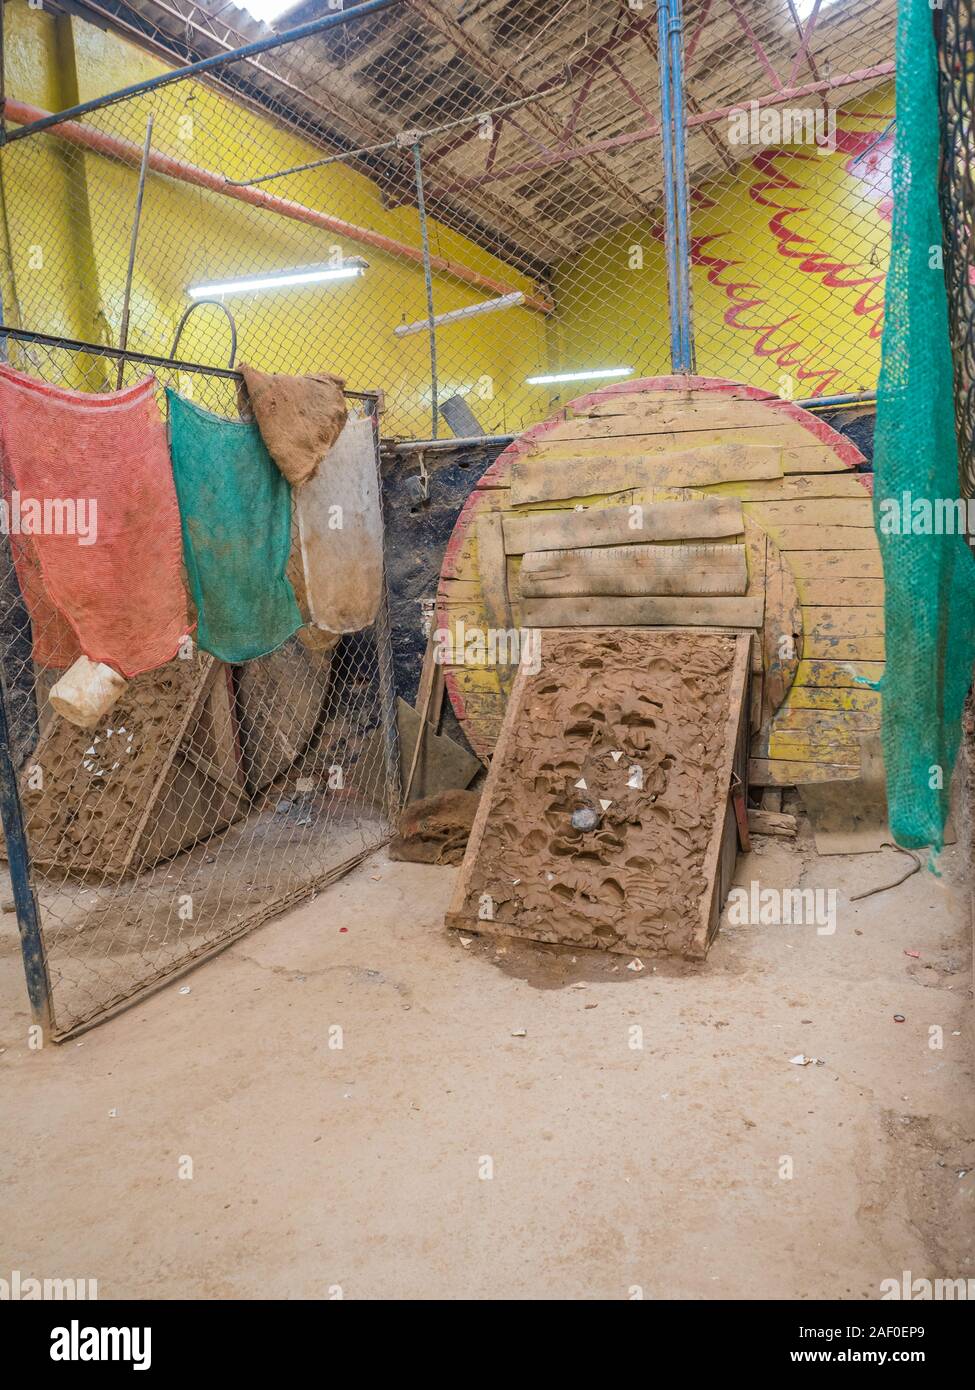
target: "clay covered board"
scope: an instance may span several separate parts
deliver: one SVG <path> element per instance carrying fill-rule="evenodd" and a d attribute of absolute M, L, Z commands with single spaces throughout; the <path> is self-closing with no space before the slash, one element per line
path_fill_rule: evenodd
<path fill-rule="evenodd" d="M 722 845 L 735 818 L 728 812 L 733 763 L 744 717 L 749 659 L 749 637 L 674 629 L 553 629 L 542 634 L 539 670 L 519 670 L 446 923 L 467 930 L 625 952 L 703 957 L 715 924 Z"/>

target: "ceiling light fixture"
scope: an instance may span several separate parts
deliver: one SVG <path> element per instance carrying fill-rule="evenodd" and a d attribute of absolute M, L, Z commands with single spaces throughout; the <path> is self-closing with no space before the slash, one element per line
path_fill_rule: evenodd
<path fill-rule="evenodd" d="M 537 385 L 579 380 L 625 376 L 632 374 L 633 369 L 629 367 L 595 369 L 530 377 L 526 379 L 527 384 Z"/>
<path fill-rule="evenodd" d="M 366 262 L 359 259 L 352 259 L 336 267 L 312 267 L 272 273 L 267 275 L 192 286 L 188 288 L 188 295 L 194 299 L 240 293 L 250 293 L 262 290 L 285 288 L 330 281 L 351 279 L 360 276 L 368 267 Z"/>

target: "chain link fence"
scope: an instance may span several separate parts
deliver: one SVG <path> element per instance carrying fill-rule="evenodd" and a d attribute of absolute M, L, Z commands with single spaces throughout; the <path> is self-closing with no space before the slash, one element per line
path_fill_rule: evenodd
<path fill-rule="evenodd" d="M 330 644 L 306 626 L 268 657 L 229 667 L 190 643 L 177 659 L 128 683 L 122 696 L 94 730 L 81 729 L 54 714 L 45 697 L 62 671 L 40 667 L 32 658 L 35 647 L 50 646 L 49 634 L 34 632 L 16 580 L 8 538 L 4 535 L 0 595 L 0 658 L 11 756 L 18 782 L 47 972 L 52 1035 L 62 1039 L 225 945 L 337 877 L 388 838 L 398 802 L 398 767 L 390 649 L 385 602 L 374 626 Z M 122 366 L 124 384 L 146 377 L 147 364 L 15 333 L 3 335 L 10 365 L 55 385 L 100 386 Z M 237 419 L 237 374 L 152 363 L 162 408 L 165 385 L 175 386 L 214 413 Z M 370 411 L 374 401 L 349 400 L 350 413 Z"/>
<path fill-rule="evenodd" d="M 960 496 L 975 497 L 975 239 L 975 186 L 973 182 L 973 130 L 975 126 L 975 56 L 972 43 L 975 20 L 971 0 L 946 0 L 937 29 L 940 79 L 941 123 L 944 155 L 941 171 L 942 219 L 945 237 L 945 272 L 954 365 L 956 432 L 959 454 Z"/>
<path fill-rule="evenodd" d="M 272 371 L 327 367 L 356 389 L 384 392 L 384 433 L 401 438 L 517 432 L 550 414 L 555 404 L 605 380 L 670 372 L 657 17 L 653 1 L 396 0 L 382 8 L 286 45 L 104 106 L 7 146 L 3 174 L 8 260 L 6 322 L 86 341 L 119 343 L 140 158 L 151 119 L 149 167 L 131 287 L 128 346 L 167 355 L 182 315 L 194 298 L 217 299 L 235 319 L 240 360 Z M 875 389 L 888 240 L 895 0 L 694 0 L 682 16 L 693 326 L 698 373 L 733 378 L 801 399 Z M 110 27 L 29 14 L 18 37 L 43 45 L 47 27 L 70 24 L 80 100 L 100 96 L 116 81 L 148 78 L 163 70 L 156 53 L 177 61 L 220 54 L 270 34 L 243 10 L 180 0 L 93 0 L 80 10 Z M 181 356 L 225 365 L 230 338 L 226 315 L 212 305 L 193 315 L 181 338 Z M 44 74 L 18 58 L 7 73 L 7 125 L 37 118 Z M 287 24 L 330 11 L 324 0 L 288 12 Z"/>
<path fill-rule="evenodd" d="M 279 372 L 336 372 L 350 393 L 373 394 L 386 440 L 514 435 L 599 383 L 672 371 L 660 79 L 660 32 L 679 31 L 676 80 L 686 123 L 688 252 L 694 369 L 801 399 L 871 393 L 876 383 L 890 216 L 895 0 L 669 0 L 663 26 L 653 0 L 377 0 L 348 17 L 336 0 L 294 6 L 277 26 L 330 21 L 278 47 L 259 49 L 272 32 L 245 11 L 210 0 L 79 0 L 68 9 L 13 0 L 4 6 L 4 144 L 0 153 L 0 292 L 9 360 L 46 381 L 87 391 L 111 391 L 148 371 L 216 413 L 237 416 L 235 365 Z M 101 744 L 50 722 L 23 605 L 6 555 L 0 626 L 10 734 L 37 883 L 58 1035 L 69 1033 L 304 895 L 385 837 L 397 794 L 388 634 L 381 626 L 317 654 L 294 639 L 269 658 L 233 669 L 199 655 L 132 682 L 133 706 L 117 713 Z M 246 44 L 254 50 L 195 77 L 169 78 L 172 65 L 217 58 Z M 30 130 L 49 113 L 77 108 L 68 119 Z"/>

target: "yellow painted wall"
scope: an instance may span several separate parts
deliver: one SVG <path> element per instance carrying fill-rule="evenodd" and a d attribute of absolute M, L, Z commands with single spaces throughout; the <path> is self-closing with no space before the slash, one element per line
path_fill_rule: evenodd
<path fill-rule="evenodd" d="M 880 327 L 889 238 L 889 136 L 866 154 L 860 153 L 882 135 L 893 114 L 893 86 L 886 85 L 837 115 L 838 149 L 824 154 L 799 145 L 748 161 L 736 174 L 695 191 L 692 207 L 694 325 L 698 374 L 739 380 L 798 398 L 873 389 L 879 367 Z M 558 266 L 554 279 L 559 311 L 557 351 L 561 370 L 630 365 L 641 376 L 670 370 L 665 261 L 661 229 L 634 222 L 591 244 L 584 254 Z"/>
<path fill-rule="evenodd" d="M 894 108 L 889 85 L 838 114 L 842 148 L 826 156 L 802 147 L 745 163 L 735 175 L 696 191 L 692 214 L 694 315 L 698 373 L 733 378 L 799 397 L 867 389 L 875 386 L 889 223 L 884 214 L 889 140 L 856 163 L 855 154 L 882 133 Z M 386 432 L 423 437 L 431 430 L 427 334 L 397 340 L 392 328 L 427 316 L 422 269 L 409 261 L 158 175 L 149 174 L 133 287 L 129 346 L 167 356 L 192 284 L 317 263 L 335 256 L 363 256 L 370 267 L 358 280 L 226 298 L 240 331 L 238 359 L 271 370 L 338 371 L 352 388 L 383 388 L 387 397 Z M 671 369 L 661 228 L 634 222 L 591 244 L 583 254 L 553 268 L 554 316 L 522 308 L 443 327 L 438 333 L 440 395 L 464 394 L 487 432 L 513 432 L 547 416 L 554 405 L 601 383 L 595 380 L 558 387 L 529 387 L 524 378 L 547 371 L 626 366 L 642 376 Z M 4 209 L 12 254 L 3 258 L 3 296 L 7 321 L 16 322 L 15 288 L 26 327 L 92 341 L 117 341 L 137 175 L 134 169 L 99 155 L 82 153 L 51 134 L 14 143 L 2 153 Z M 178 84 L 90 115 L 85 123 L 141 146 L 149 113 L 153 113 L 153 148 L 235 179 L 321 157 L 321 149 L 200 84 Z M 6 82 L 9 95 L 53 110 L 163 71 L 155 57 L 91 24 L 30 9 L 24 0 L 6 6 Z M 268 191 L 420 247 L 416 207 L 386 205 L 378 185 L 341 163 L 267 184 Z M 433 220 L 432 250 L 519 289 L 534 287 L 501 258 Z M 226 365 L 229 339 L 222 316 L 210 309 L 196 311 L 180 345 L 180 357 Z M 435 313 L 477 303 L 490 294 L 436 274 Z M 73 384 L 96 388 L 110 384 L 103 359 L 75 363 Z"/>
<path fill-rule="evenodd" d="M 430 431 L 428 342 L 425 334 L 397 340 L 392 327 L 427 317 L 422 268 L 402 258 L 151 173 L 147 185 L 133 285 L 129 347 L 167 355 L 191 285 L 326 261 L 332 256 L 364 256 L 370 268 L 354 281 L 226 297 L 239 328 L 239 359 L 270 370 L 331 370 L 345 376 L 350 387 L 384 389 L 390 405 L 386 430 L 423 437 Z M 92 340 L 117 340 L 136 184 L 136 170 L 98 155 L 79 152 L 50 134 L 16 143 L 4 150 L 4 184 L 14 275 L 27 327 Z M 177 83 L 154 94 L 107 108 L 86 117 L 86 124 L 141 145 L 150 111 L 154 114 L 153 149 L 236 179 L 320 158 L 322 150 L 200 84 Z M 140 49 L 79 20 L 54 18 L 14 0 L 7 14 L 7 89 L 11 96 L 54 110 L 159 73 L 163 65 Z M 544 317 L 533 310 L 517 309 L 444 327 L 438 333 L 441 399 L 456 392 L 465 393 L 488 431 L 517 427 L 509 402 L 544 351 Z M 378 185 L 340 164 L 274 182 L 267 190 L 420 247 L 416 207 L 384 207 Z M 430 223 L 432 250 L 512 286 L 530 291 L 532 284 L 503 261 L 434 220 Z M 223 318 L 214 309 L 196 311 L 180 343 L 180 357 L 227 365 L 228 336 Z M 492 296 L 443 275 L 434 275 L 434 312 L 443 313 Z"/>

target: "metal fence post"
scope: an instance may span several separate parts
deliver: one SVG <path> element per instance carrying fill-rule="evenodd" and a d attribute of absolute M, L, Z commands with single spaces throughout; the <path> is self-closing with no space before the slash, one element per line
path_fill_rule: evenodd
<path fill-rule="evenodd" d="M 438 435 L 438 415 L 439 411 L 436 327 L 433 299 L 432 274 L 428 223 L 427 219 L 423 184 L 421 144 L 418 140 L 413 146 L 413 157 L 418 211 L 422 243 L 429 340 L 431 384 L 431 437 L 436 439 Z"/>
<path fill-rule="evenodd" d="M 33 1019 L 41 1027 L 46 1041 L 52 1030 L 51 988 L 41 929 L 39 911 L 31 879 L 31 863 L 17 776 L 10 743 L 6 679 L 0 671 L 0 813 L 6 845 L 10 880 L 16 909 L 27 987 Z"/>
<path fill-rule="evenodd" d="M 387 570 L 384 557 L 382 595 L 375 621 L 374 630 L 378 662 L 380 708 L 383 727 L 383 743 L 387 793 L 390 799 L 389 813 L 394 820 L 399 808 L 401 785 L 401 762 L 396 701 L 392 663 L 393 659 Z M 381 418 L 378 400 L 371 399 L 365 403 L 365 411 L 372 424 L 378 485 L 382 496 L 382 481 L 379 431 Z M 420 728 L 418 738 L 423 734 Z"/>
<path fill-rule="evenodd" d="M 691 316 L 690 255 L 683 62 L 683 27 L 682 0 L 658 0 L 658 54 L 661 112 L 661 132 L 669 320 L 672 371 L 692 372 L 694 359 Z"/>
<path fill-rule="evenodd" d="M 678 314 L 680 323 L 681 353 L 678 370 L 689 373 L 694 371 L 694 356 L 690 273 L 689 194 L 686 154 L 686 140 L 683 49 L 683 0 L 670 0 L 668 73 L 671 85 L 671 109 L 674 149 L 673 170 L 676 216 L 676 239 Z"/>

